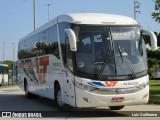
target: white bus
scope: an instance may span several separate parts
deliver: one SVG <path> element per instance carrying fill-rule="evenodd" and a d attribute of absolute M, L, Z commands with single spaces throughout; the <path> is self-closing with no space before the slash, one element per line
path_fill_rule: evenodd
<path fill-rule="evenodd" d="M 64 105 L 68 105 L 79 108 L 92 107 L 109 107 L 110 109 L 119 110 L 128 105 L 144 104 L 148 102 L 149 96 L 149 78 L 147 72 L 148 69 L 147 64 L 147 59 L 145 45 L 142 36 L 143 33 L 150 35 L 151 39 L 152 50 L 155 50 L 157 46 L 157 42 L 154 33 L 140 28 L 139 24 L 131 18 L 123 16 L 117 15 L 97 13 L 75 13 L 73 14 L 61 15 L 52 20 L 20 40 L 18 48 L 18 84 L 25 91 L 25 95 L 29 97 L 34 94 L 55 100 L 59 107 L 64 107 Z"/>

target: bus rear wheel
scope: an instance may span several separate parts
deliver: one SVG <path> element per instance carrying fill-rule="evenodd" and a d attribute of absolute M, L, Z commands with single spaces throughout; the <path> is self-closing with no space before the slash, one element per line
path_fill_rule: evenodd
<path fill-rule="evenodd" d="M 124 106 L 110 106 L 108 107 L 112 110 L 120 110 L 124 108 Z"/>
<path fill-rule="evenodd" d="M 28 85 L 26 81 L 24 82 L 24 86 L 25 94 L 26 98 L 32 98 L 33 97 L 33 93 L 32 95 L 28 90 Z"/>

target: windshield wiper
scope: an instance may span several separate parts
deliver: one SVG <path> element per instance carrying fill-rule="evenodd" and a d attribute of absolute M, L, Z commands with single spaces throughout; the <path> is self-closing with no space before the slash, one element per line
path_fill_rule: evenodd
<path fill-rule="evenodd" d="M 123 58 L 122 51 L 118 43 L 117 44 L 118 50 L 123 64 Z"/>
<path fill-rule="evenodd" d="M 111 51 L 109 52 L 107 52 L 105 58 L 103 63 L 102 61 L 102 66 L 99 72 L 98 77 L 101 78 L 103 72 L 106 64 L 110 59 L 111 61 Z"/>
<path fill-rule="evenodd" d="M 128 69 L 129 69 L 131 73 L 133 78 L 136 78 L 136 74 L 132 68 L 129 64 L 127 60 L 126 61 L 126 57 L 123 57 L 128 55 L 124 52 L 123 53 L 118 43 L 117 44 L 118 50 L 123 64 L 124 61 L 125 63 L 128 67 Z"/>
<path fill-rule="evenodd" d="M 106 39 L 110 41 L 107 41 L 110 43 L 107 43 L 111 46 L 110 47 L 108 51 L 106 52 L 104 60 L 102 63 L 102 66 L 99 71 L 98 76 L 100 79 L 105 68 L 106 64 L 110 59 L 110 62 L 112 58 L 111 57 L 113 56 L 111 56 L 113 48 L 112 43 L 112 38 L 111 37 Z M 108 29 L 106 29 L 104 30 L 108 32 Z M 116 69 L 115 70 L 116 72 Z"/>

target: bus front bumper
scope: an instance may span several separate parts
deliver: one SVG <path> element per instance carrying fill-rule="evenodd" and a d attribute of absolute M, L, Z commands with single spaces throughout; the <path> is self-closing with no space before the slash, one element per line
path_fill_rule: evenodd
<path fill-rule="evenodd" d="M 99 107 L 116 106 L 124 106 L 131 105 L 146 104 L 148 102 L 149 98 L 149 86 L 146 86 L 145 88 L 139 91 L 134 93 L 124 94 L 119 94 L 109 95 L 105 94 L 107 95 L 95 94 L 95 93 L 83 90 L 77 87 L 75 87 L 76 93 L 76 106 L 81 108 L 88 107 Z"/>

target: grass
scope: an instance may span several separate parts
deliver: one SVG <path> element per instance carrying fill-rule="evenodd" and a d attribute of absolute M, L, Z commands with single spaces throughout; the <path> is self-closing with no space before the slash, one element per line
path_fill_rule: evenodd
<path fill-rule="evenodd" d="M 160 80 L 150 80 L 150 92 L 149 103 L 154 104 L 160 104 Z"/>

